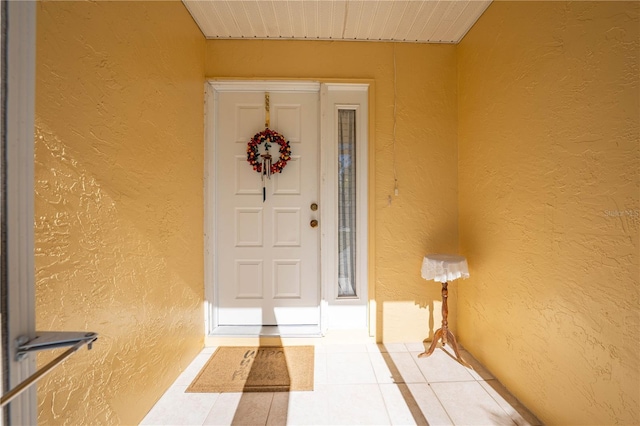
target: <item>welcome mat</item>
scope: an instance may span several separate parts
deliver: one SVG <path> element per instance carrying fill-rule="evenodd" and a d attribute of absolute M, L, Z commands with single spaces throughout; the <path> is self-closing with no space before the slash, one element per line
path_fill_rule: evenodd
<path fill-rule="evenodd" d="M 224 346 L 217 349 L 185 392 L 197 393 L 252 392 L 312 391 L 314 382 L 314 346 L 271 347 L 267 346 L 255 347 L 228 347 Z"/>

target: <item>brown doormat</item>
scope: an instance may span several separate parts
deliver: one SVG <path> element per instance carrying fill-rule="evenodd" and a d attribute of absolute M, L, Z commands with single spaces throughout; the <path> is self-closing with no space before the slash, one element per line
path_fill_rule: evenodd
<path fill-rule="evenodd" d="M 262 347 L 220 347 L 216 350 L 186 391 L 194 393 L 250 392 L 312 391 L 314 383 L 314 346 Z"/>

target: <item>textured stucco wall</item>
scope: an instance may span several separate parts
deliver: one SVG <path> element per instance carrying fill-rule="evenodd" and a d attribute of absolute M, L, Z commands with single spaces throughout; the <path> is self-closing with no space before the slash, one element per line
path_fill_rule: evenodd
<path fill-rule="evenodd" d="M 370 137 L 375 157 L 374 222 L 371 227 L 375 245 L 374 261 L 377 339 L 387 341 L 420 341 L 429 334 L 430 312 L 434 310 L 431 324 L 438 328 L 440 321 L 440 288 L 438 283 L 424 281 L 420 276 L 422 257 L 429 252 L 456 252 L 458 243 L 457 230 L 456 49 L 453 45 L 430 45 L 396 44 L 397 102 L 396 157 L 399 196 L 394 196 L 393 159 L 393 72 L 394 43 L 300 41 L 207 40 L 206 71 L 207 78 L 370 79 L 376 81 L 373 93 L 375 126 Z M 456 286 L 452 286 L 451 296 L 452 324 L 455 328 Z"/>
<path fill-rule="evenodd" d="M 639 135 L 639 84 L 640 30 L 638 2 L 494 2 L 458 47 L 460 246 L 469 259 L 471 276 L 459 293 L 459 333 L 464 344 L 513 392 L 547 424 L 640 424 L 639 195 L 640 150 Z"/>
<path fill-rule="evenodd" d="M 39 2 L 37 6 L 36 165 L 35 227 L 36 243 L 36 301 L 37 327 L 41 330 L 91 330 L 101 334 L 92 351 L 81 350 L 44 380 L 38 387 L 39 420 L 40 424 L 137 424 L 203 345 L 203 132 L 204 38 L 181 2 Z M 41 354 L 40 365 L 54 354 Z"/>

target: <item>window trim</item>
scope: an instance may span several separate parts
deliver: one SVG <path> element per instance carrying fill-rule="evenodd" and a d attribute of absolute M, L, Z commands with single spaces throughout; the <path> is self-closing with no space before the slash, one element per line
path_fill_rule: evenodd
<path fill-rule="evenodd" d="M 368 241 L 369 207 L 368 203 L 369 161 L 369 117 L 368 106 L 369 84 L 353 83 L 323 83 L 321 90 L 322 138 L 321 146 L 322 170 L 321 216 L 323 219 L 322 246 L 323 284 L 324 294 L 323 301 L 326 305 L 323 310 L 323 328 L 366 328 L 368 324 L 368 305 L 369 297 L 368 262 L 369 250 Z M 337 230 L 338 216 L 338 113 L 339 109 L 348 109 L 356 111 L 356 197 L 357 201 L 356 212 L 356 297 L 338 297 L 338 235 L 332 231 Z"/>

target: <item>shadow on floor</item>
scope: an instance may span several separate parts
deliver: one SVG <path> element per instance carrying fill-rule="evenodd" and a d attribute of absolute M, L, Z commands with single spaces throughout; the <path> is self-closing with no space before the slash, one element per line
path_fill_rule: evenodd
<path fill-rule="evenodd" d="M 291 377 L 286 358 L 282 352 L 271 350 L 271 348 L 283 346 L 281 338 L 275 337 L 260 338 L 260 345 L 254 350 L 248 349 L 244 358 L 245 365 L 249 368 L 247 372 L 243 372 L 239 374 L 246 374 L 246 383 L 257 383 L 274 378 L 274 374 L 279 374 L 278 387 L 267 389 L 263 392 L 257 392 L 253 389 L 246 386 L 242 394 L 232 421 L 232 425 L 248 425 L 265 424 L 274 425 L 286 425 L 289 405 L 289 394 L 291 386 Z M 255 362 L 259 358 L 259 363 Z"/>
<path fill-rule="evenodd" d="M 379 344 L 377 345 L 380 350 L 382 356 L 394 382 L 398 388 L 417 426 L 418 425 L 429 425 L 429 424 L 413 395 L 390 355 L 386 350 L 384 344 Z"/>

